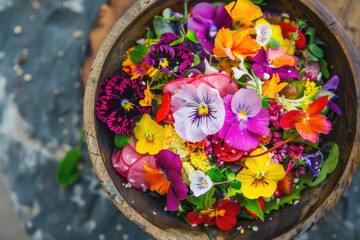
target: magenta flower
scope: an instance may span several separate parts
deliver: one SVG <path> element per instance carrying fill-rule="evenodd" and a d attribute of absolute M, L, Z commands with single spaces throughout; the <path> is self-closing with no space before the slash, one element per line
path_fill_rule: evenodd
<path fill-rule="evenodd" d="M 223 125 L 225 116 L 225 111 L 222 99 L 217 90 L 204 83 L 200 83 L 199 87 L 189 84 L 182 85 L 178 92 L 171 97 L 171 111 L 173 112 L 173 116 L 175 120 L 174 127 L 179 136 L 188 141 L 193 142 L 197 142 L 203 140 L 209 135 L 217 133 Z"/>
<path fill-rule="evenodd" d="M 282 51 L 281 47 L 279 50 L 274 50 L 270 49 L 267 53 L 263 47 L 258 52 L 258 54 L 254 57 L 249 57 L 253 61 L 252 68 L 257 77 L 261 78 L 270 79 L 273 74 L 278 74 L 282 81 L 288 79 L 295 78 L 299 78 L 299 74 L 293 66 L 287 65 L 287 63 L 295 65 L 296 61 L 293 56 L 284 55 L 278 54 Z"/>
<path fill-rule="evenodd" d="M 232 20 L 225 8 L 225 4 L 217 6 L 213 4 L 209 3 L 200 3 L 195 5 L 192 11 L 192 14 L 188 22 L 188 29 L 194 31 L 196 34 L 196 36 L 200 43 L 208 52 L 212 54 L 214 46 L 214 41 L 219 29 L 224 28 L 232 28 Z"/>
<path fill-rule="evenodd" d="M 167 180 L 171 183 L 171 185 L 167 194 L 166 205 L 166 209 L 169 211 L 176 211 L 179 209 L 179 205 L 178 200 L 186 200 L 188 191 L 187 185 L 183 182 L 182 177 L 182 163 L 180 159 L 179 155 L 176 154 L 168 150 L 162 150 L 154 156 L 155 158 L 157 168 L 162 170 L 166 176 Z"/>
<path fill-rule="evenodd" d="M 119 134 L 131 136 L 134 125 L 134 120 L 146 113 L 150 112 L 150 107 L 143 107 L 139 105 L 139 101 L 144 98 L 144 91 L 146 86 L 142 84 L 140 80 L 132 80 L 119 76 L 112 76 L 103 80 L 99 92 L 99 96 L 96 103 L 96 114 L 100 120 L 108 125 L 109 129 L 117 134 Z"/>
<path fill-rule="evenodd" d="M 268 127 L 270 119 L 268 111 L 262 107 L 262 100 L 255 90 L 242 88 L 233 95 L 229 95 L 224 98 L 225 112 L 225 121 L 223 126 L 218 135 L 223 138 L 225 143 L 240 150 L 247 151 L 257 148 L 259 143 L 259 137 L 269 135 L 270 131 Z"/>
<path fill-rule="evenodd" d="M 163 71 L 171 73 L 176 75 L 181 74 L 182 75 L 184 71 L 191 67 L 194 61 L 194 56 L 191 50 L 186 47 L 185 43 L 181 43 L 177 45 L 173 46 L 169 46 L 170 43 L 179 38 L 178 36 L 172 33 L 164 33 L 161 37 L 158 43 L 152 45 L 149 52 L 145 57 L 147 64 L 148 64 Z"/>

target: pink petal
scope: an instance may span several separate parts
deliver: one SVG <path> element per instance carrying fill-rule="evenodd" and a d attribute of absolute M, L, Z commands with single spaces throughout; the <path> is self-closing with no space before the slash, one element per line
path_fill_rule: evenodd
<path fill-rule="evenodd" d="M 270 130 L 268 127 L 270 119 L 268 111 L 264 108 L 262 108 L 258 115 L 248 119 L 246 129 L 260 136 L 265 136 L 269 135 L 270 131 Z"/>
<path fill-rule="evenodd" d="M 242 121 L 238 124 L 233 124 L 228 130 L 224 139 L 226 144 L 230 145 L 231 146 L 240 150 L 247 151 L 254 149 L 258 146 L 259 141 L 259 137 L 258 135 L 251 132 L 246 129 L 243 122 Z"/>

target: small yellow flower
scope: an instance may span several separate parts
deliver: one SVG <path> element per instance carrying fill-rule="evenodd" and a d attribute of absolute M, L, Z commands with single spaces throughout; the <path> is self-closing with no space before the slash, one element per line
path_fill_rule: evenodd
<path fill-rule="evenodd" d="M 256 199 L 260 197 L 268 198 L 272 196 L 276 190 L 278 181 L 284 178 L 286 173 L 282 165 L 278 163 L 272 163 L 272 161 L 268 154 L 265 154 L 260 156 L 251 158 L 247 158 L 245 163 L 246 167 L 239 172 L 236 177 L 242 184 L 241 188 L 243 195 L 247 198 L 252 199 Z M 258 148 L 251 154 L 254 156 L 259 154 L 264 153 L 265 149 Z"/>
<path fill-rule="evenodd" d="M 278 75 L 277 74 L 273 74 L 273 77 L 269 80 L 264 81 L 264 83 L 262 86 L 263 96 L 267 96 L 272 99 L 276 97 L 276 94 L 282 90 L 288 83 L 286 82 L 280 83 L 280 79 Z"/>
<path fill-rule="evenodd" d="M 195 169 L 199 170 L 203 172 L 207 172 L 210 168 L 210 161 L 206 155 L 203 151 L 195 151 L 190 154 L 190 160 L 191 164 L 195 167 Z"/>
<path fill-rule="evenodd" d="M 136 151 L 141 154 L 148 153 L 152 155 L 156 154 L 163 149 L 164 133 L 164 128 L 156 123 L 154 120 L 152 120 L 149 114 L 144 114 L 140 120 L 140 121 L 136 123 L 134 130 L 133 130 L 135 138 L 138 140 L 136 144 Z"/>
<path fill-rule="evenodd" d="M 163 149 L 167 149 L 179 155 L 182 161 L 189 153 L 189 151 L 186 145 L 186 141 L 179 136 L 172 125 L 164 125 L 164 134 Z"/>
<path fill-rule="evenodd" d="M 152 106 L 152 101 L 154 97 L 151 91 L 149 84 L 147 82 L 147 86 L 145 90 L 144 91 L 144 99 L 140 100 L 139 103 L 142 106 Z"/>

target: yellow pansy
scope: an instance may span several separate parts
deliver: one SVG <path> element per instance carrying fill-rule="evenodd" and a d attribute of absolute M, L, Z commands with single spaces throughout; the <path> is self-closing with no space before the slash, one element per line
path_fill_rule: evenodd
<path fill-rule="evenodd" d="M 272 163 L 272 161 L 268 154 L 264 154 L 257 157 L 249 157 L 245 159 L 246 168 L 244 168 L 237 174 L 236 179 L 242 183 L 241 191 L 246 198 L 252 199 L 256 199 L 260 197 L 268 198 L 272 196 L 276 190 L 278 181 L 284 178 L 286 173 L 282 165 L 278 163 Z M 250 156 L 255 156 L 265 152 L 264 149 L 259 148 L 252 152 Z"/>
<path fill-rule="evenodd" d="M 263 13 L 260 7 L 254 4 L 249 0 L 239 0 L 232 2 L 225 6 L 225 8 L 231 17 L 233 21 L 233 22 L 238 23 L 245 27 L 250 27 L 253 21 L 263 16 Z"/>
<path fill-rule="evenodd" d="M 144 114 L 140 120 L 140 121 L 136 123 L 134 130 L 133 130 L 135 138 L 138 140 L 136 144 L 136 151 L 141 154 L 148 153 L 152 155 L 156 154 L 163 149 L 164 133 L 164 128 L 156 123 L 154 120 L 152 120 L 149 114 Z"/>

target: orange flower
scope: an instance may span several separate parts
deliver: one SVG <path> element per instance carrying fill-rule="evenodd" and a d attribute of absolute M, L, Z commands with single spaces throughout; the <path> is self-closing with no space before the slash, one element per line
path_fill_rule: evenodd
<path fill-rule="evenodd" d="M 280 125 L 283 129 L 288 130 L 294 127 L 298 132 L 300 136 L 304 139 L 314 143 L 319 140 L 318 133 L 328 134 L 331 129 L 331 122 L 326 119 L 326 116 L 320 114 L 323 109 L 327 106 L 328 102 L 328 96 L 323 96 L 311 103 L 307 109 L 306 112 L 302 110 L 292 110 L 286 113 L 281 117 L 280 121 Z"/>
<path fill-rule="evenodd" d="M 257 19 L 263 16 L 263 14 L 260 7 L 254 4 L 249 0 L 238 0 L 228 4 L 225 8 L 231 17 L 234 23 L 235 22 L 240 22 L 241 25 L 245 27 L 249 27 L 251 25 L 252 21 Z"/>
<path fill-rule="evenodd" d="M 168 193 L 170 187 L 170 183 L 166 178 L 165 174 L 160 170 L 149 167 L 147 163 L 145 163 L 144 166 L 144 168 L 146 172 L 144 175 L 144 180 L 150 185 L 150 189 L 151 191 L 155 191 L 162 195 L 164 195 Z"/>
<path fill-rule="evenodd" d="M 274 98 L 276 97 L 276 93 L 280 92 L 288 83 L 286 82 L 280 83 L 280 77 L 277 75 L 279 74 L 273 74 L 273 77 L 269 80 L 264 81 L 264 83 L 262 86 L 263 96 L 267 96 L 270 98 Z"/>
<path fill-rule="evenodd" d="M 236 60 L 236 59 L 240 60 L 245 58 L 249 56 L 253 57 L 257 54 L 261 47 L 251 36 L 248 30 L 244 29 L 240 29 L 235 33 L 229 29 L 225 28 L 221 28 L 218 33 L 215 39 L 215 47 L 213 51 L 217 57 L 228 57 L 232 60 Z"/>

